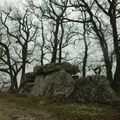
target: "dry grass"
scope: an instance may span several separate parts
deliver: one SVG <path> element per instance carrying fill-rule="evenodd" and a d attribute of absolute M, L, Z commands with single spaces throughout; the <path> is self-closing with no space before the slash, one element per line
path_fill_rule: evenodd
<path fill-rule="evenodd" d="M 56 103 L 52 104 L 47 101 L 43 100 L 41 102 L 41 98 L 35 97 L 22 97 L 15 95 L 7 93 L 1 93 L 0 96 L 0 120 L 120 120 L 120 106 L 107 105 L 93 104 L 81 104 L 73 103 L 75 104 L 70 103 L 64 104 L 66 103 Z"/>

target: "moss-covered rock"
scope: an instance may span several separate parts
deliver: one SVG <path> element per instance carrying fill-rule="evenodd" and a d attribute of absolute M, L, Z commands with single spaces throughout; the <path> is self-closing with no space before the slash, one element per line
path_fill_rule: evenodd
<path fill-rule="evenodd" d="M 110 85 L 110 83 L 106 78 L 105 76 L 90 76 L 83 78 L 84 77 L 79 78 L 79 76 L 75 75 L 75 74 L 79 72 L 79 70 L 78 66 L 72 65 L 70 63 L 64 62 L 63 63 L 59 63 L 49 64 L 41 66 L 36 66 L 34 69 L 34 71 L 25 75 L 25 83 L 21 91 L 24 95 L 40 96 L 44 97 L 49 98 L 49 97 L 56 100 L 63 100 L 67 98 L 68 100 L 68 98 L 75 101 L 80 102 L 89 102 L 108 103 L 115 103 L 119 102 L 119 100 L 116 96 L 116 94 L 113 90 Z"/>
<path fill-rule="evenodd" d="M 35 84 L 32 89 L 31 91 L 31 95 L 36 96 L 41 96 L 49 98 L 49 97 L 55 99 L 64 99 L 69 97 L 73 91 L 74 87 L 74 85 L 75 81 L 73 79 L 71 75 L 64 70 L 62 70 L 52 73 L 48 74 L 45 76 L 41 75 L 37 76 L 35 80 Z"/>
<path fill-rule="evenodd" d="M 26 73 L 25 76 L 25 82 L 34 82 L 35 80 L 35 73 L 33 72 L 28 72 L 30 73 Z"/>
<path fill-rule="evenodd" d="M 111 87 L 109 81 L 105 78 L 107 77 L 101 76 L 89 76 L 85 78 L 81 78 L 76 81 L 74 92 L 72 95 L 73 95 L 72 97 L 79 102 L 92 102 L 107 103 L 115 103 L 119 102 L 119 100 L 116 95 L 112 88 Z"/>
<path fill-rule="evenodd" d="M 79 71 L 79 67 L 75 65 L 73 65 L 67 62 L 63 62 L 61 63 L 54 63 L 48 64 L 41 66 L 35 66 L 33 71 L 37 74 L 46 74 L 58 71 L 63 70 L 64 70 L 70 74 L 73 75 L 78 73 Z"/>
<path fill-rule="evenodd" d="M 58 98 L 61 99 L 67 98 L 73 91 L 74 85 L 75 80 L 72 77 L 72 75 L 74 75 L 79 72 L 79 70 L 78 66 L 70 64 L 71 63 L 64 62 L 62 63 L 56 63 L 48 64 L 41 66 L 36 66 L 33 71 L 34 72 L 27 73 L 25 76 L 25 81 L 22 88 L 20 92 L 25 95 L 39 96 L 48 97 L 52 97 L 58 99 Z"/>
<path fill-rule="evenodd" d="M 25 77 L 24 81 L 21 86 L 20 89 L 19 93 L 23 95 L 29 96 L 27 95 L 30 94 L 31 90 L 31 89 L 34 85 L 35 79 L 35 73 L 33 72 L 28 72 L 30 73 L 26 73 L 24 77 Z"/>

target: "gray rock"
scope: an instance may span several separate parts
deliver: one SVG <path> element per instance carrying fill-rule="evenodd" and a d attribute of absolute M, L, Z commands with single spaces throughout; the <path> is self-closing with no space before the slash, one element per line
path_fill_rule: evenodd
<path fill-rule="evenodd" d="M 35 84 L 32 89 L 31 91 L 31 95 L 35 96 L 39 96 L 50 97 L 54 98 L 58 99 L 57 98 L 61 99 L 68 98 L 71 93 L 73 92 L 74 84 L 75 81 L 73 79 L 71 75 L 64 70 L 60 70 L 60 71 L 48 74 L 46 76 L 42 75 L 37 76 L 35 79 Z"/>
<path fill-rule="evenodd" d="M 31 95 L 35 96 L 39 96 L 42 95 L 44 86 L 44 77 L 46 76 L 42 75 L 37 75 L 39 76 L 36 76 L 34 85 L 31 90 Z"/>
<path fill-rule="evenodd" d="M 69 74 L 74 75 L 78 73 L 80 71 L 78 66 L 70 64 L 71 63 L 65 62 L 61 62 L 63 63 L 53 63 L 40 66 L 39 65 L 34 67 L 33 72 L 37 72 L 35 73 L 39 75 L 42 74 L 47 74 L 55 72 L 62 70 L 64 70 L 69 73 Z"/>
<path fill-rule="evenodd" d="M 25 77 L 25 79 L 21 86 L 19 93 L 21 95 L 29 96 L 31 91 L 31 89 L 34 85 L 35 79 L 35 73 L 33 72 L 28 72 L 30 73 L 26 73 L 24 77 Z"/>
<path fill-rule="evenodd" d="M 45 84 L 46 82 L 45 86 L 46 84 L 45 88 L 45 92 L 46 96 L 50 96 L 48 95 L 55 97 L 60 97 L 58 98 L 62 97 L 66 97 L 65 98 L 69 97 L 69 96 L 73 91 L 74 86 L 74 82 L 75 82 L 72 77 L 69 73 L 65 72 L 65 70 L 63 70 L 47 75 L 45 78 Z"/>
<path fill-rule="evenodd" d="M 64 62 L 62 63 L 56 63 L 48 64 L 40 66 L 35 66 L 33 72 L 27 73 L 26 72 L 25 78 L 25 82 L 24 82 L 20 91 L 20 94 L 23 95 L 30 96 L 28 95 L 35 96 L 50 97 L 54 99 L 61 99 L 68 98 L 71 94 L 73 92 L 75 80 L 71 76 L 79 72 L 79 67 L 75 65 L 71 65 L 70 63 Z"/>
<path fill-rule="evenodd" d="M 110 85 L 110 82 L 103 76 L 89 76 L 85 78 L 79 78 L 79 76 L 75 75 L 79 70 L 77 66 L 72 65 L 69 63 L 64 62 L 64 63 L 47 64 L 42 66 L 38 66 L 34 68 L 34 72 L 28 73 L 26 74 L 25 78 L 25 82 L 21 91 L 20 92 L 25 95 L 30 96 L 28 95 L 35 96 L 39 96 L 49 98 L 51 98 L 55 100 L 63 100 L 67 98 L 72 99 L 75 101 L 80 102 L 90 102 L 109 103 L 115 103 L 120 101 L 117 97 L 115 92 L 113 90 Z"/>
<path fill-rule="evenodd" d="M 119 100 L 116 95 L 116 94 L 111 87 L 109 81 L 105 78 L 107 77 L 101 76 L 89 76 L 85 78 L 81 78 L 77 80 L 74 91 L 73 95 L 73 99 L 77 100 L 79 102 L 92 102 L 107 103 L 114 103 L 119 102 Z"/>

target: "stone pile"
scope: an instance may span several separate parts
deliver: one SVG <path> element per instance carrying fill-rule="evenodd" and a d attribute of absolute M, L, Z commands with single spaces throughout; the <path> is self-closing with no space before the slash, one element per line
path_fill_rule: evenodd
<path fill-rule="evenodd" d="M 74 65 L 69 64 L 71 63 L 64 62 L 62 63 L 49 64 L 41 66 L 36 66 L 32 72 L 25 75 L 25 80 L 22 88 L 19 92 L 23 95 L 30 96 L 40 96 L 46 98 L 51 98 L 55 100 L 63 100 L 67 99 L 71 100 L 75 102 L 88 102 L 107 103 L 115 103 L 119 102 L 119 100 L 116 95 L 116 93 L 115 93 L 110 85 L 110 83 L 105 76 L 98 76 L 100 75 L 94 76 L 88 76 L 84 78 L 83 77 L 79 78 L 79 77 L 75 75 L 79 72 L 79 70 L 78 66 Z"/>

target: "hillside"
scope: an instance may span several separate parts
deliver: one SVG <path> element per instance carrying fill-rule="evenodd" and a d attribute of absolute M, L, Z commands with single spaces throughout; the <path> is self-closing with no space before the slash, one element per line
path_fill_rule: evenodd
<path fill-rule="evenodd" d="M 41 100 L 41 98 L 37 97 L 23 97 L 7 93 L 0 93 L 0 120 L 120 120 L 120 106 L 116 105 L 110 105 L 92 104 L 81 104 L 73 103 L 75 104 L 69 103 L 52 103 L 52 104 L 46 100 Z"/>

